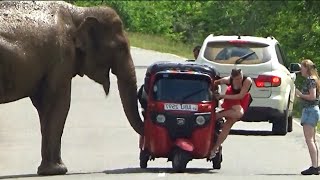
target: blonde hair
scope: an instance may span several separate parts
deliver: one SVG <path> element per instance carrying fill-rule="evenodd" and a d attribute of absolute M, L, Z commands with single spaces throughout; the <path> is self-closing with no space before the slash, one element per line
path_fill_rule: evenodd
<path fill-rule="evenodd" d="M 316 66 L 310 59 L 304 59 L 303 61 L 302 59 L 301 65 L 305 67 L 307 69 L 307 73 L 313 78 L 316 80 L 316 87 L 318 94 L 320 91 L 320 82 L 319 77 Z"/>

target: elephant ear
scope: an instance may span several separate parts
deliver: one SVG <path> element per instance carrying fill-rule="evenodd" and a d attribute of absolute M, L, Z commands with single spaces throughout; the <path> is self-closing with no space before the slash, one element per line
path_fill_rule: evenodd
<path fill-rule="evenodd" d="M 92 52 L 94 47 L 94 49 L 99 49 L 98 34 L 99 21 L 94 17 L 86 17 L 84 21 L 81 23 L 76 32 L 75 41 L 75 45 L 78 52 L 77 54 L 81 57 L 77 57 L 78 63 L 78 74 L 82 77 L 84 74 L 85 59 L 84 57 L 88 52 Z"/>

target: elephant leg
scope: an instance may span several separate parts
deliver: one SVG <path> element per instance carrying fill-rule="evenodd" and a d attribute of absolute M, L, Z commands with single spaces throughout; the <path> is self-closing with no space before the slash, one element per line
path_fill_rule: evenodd
<path fill-rule="evenodd" d="M 67 169 L 62 161 L 61 156 L 61 139 L 67 115 L 70 107 L 71 85 L 71 81 L 66 83 L 63 87 L 59 87 L 56 91 L 52 91 L 46 86 L 41 87 L 39 91 L 35 95 L 31 97 L 32 102 L 38 111 L 41 127 L 42 141 L 41 150 L 42 160 L 37 173 L 40 175 L 51 175 L 66 174 Z"/>

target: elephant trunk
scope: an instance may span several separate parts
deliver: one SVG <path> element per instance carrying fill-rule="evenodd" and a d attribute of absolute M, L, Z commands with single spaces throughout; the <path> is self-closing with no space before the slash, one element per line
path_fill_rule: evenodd
<path fill-rule="evenodd" d="M 118 87 L 124 111 L 129 122 L 132 127 L 138 134 L 143 135 L 144 125 L 144 124 L 139 114 L 138 108 L 137 91 L 137 83 L 135 69 L 131 58 L 129 54 L 128 62 L 124 63 L 118 64 L 112 70 L 112 72 L 117 76 L 118 82 L 117 80 L 118 86 Z"/>
<path fill-rule="evenodd" d="M 127 81 L 119 79 L 118 80 L 118 85 L 120 96 L 124 110 L 125 113 L 129 122 L 132 127 L 138 134 L 143 135 L 144 124 L 139 114 L 137 100 L 137 93 L 136 86 L 131 85 L 129 86 L 127 82 Z"/>

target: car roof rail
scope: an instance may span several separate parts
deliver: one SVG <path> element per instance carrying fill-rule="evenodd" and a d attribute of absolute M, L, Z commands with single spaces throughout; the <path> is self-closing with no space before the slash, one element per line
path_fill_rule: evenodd
<path fill-rule="evenodd" d="M 275 39 L 273 36 L 269 35 L 265 38 L 273 40 L 274 39 Z"/>

